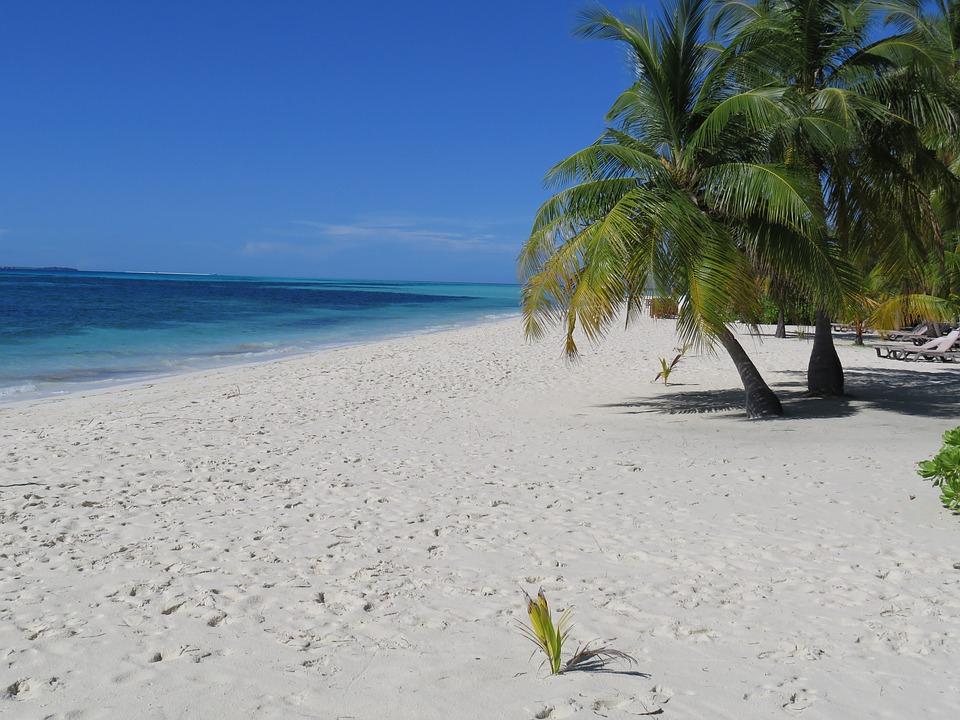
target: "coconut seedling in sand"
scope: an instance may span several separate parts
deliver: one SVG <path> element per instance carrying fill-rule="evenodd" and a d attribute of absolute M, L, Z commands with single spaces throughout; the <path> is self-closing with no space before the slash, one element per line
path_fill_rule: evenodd
<path fill-rule="evenodd" d="M 572 630 L 571 613 L 569 608 L 565 609 L 555 621 L 542 588 L 538 592 L 536 598 L 531 598 L 524 590 L 529 626 L 520 624 L 522 633 L 535 644 L 546 657 L 543 664 L 548 664 L 552 675 L 576 671 L 598 671 L 604 669 L 611 661 L 622 660 L 630 664 L 636 663 L 635 657 L 623 652 L 604 645 L 593 647 L 591 642 L 580 645 L 564 664 L 562 660 L 563 648 Z"/>

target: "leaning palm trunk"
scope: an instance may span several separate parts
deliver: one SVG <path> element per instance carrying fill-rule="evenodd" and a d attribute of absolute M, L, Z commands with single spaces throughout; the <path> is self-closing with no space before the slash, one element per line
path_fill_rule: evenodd
<path fill-rule="evenodd" d="M 823 310 L 816 310 L 816 326 L 813 347 L 808 366 L 808 391 L 813 394 L 822 396 L 843 395 L 844 391 L 844 375 L 842 366 L 834 345 L 830 318 Z"/>
<path fill-rule="evenodd" d="M 740 376 L 745 392 L 745 407 L 748 418 L 753 419 L 774 417 L 783 415 L 783 409 L 780 401 L 763 379 L 759 372 L 739 342 L 728 328 L 724 327 L 722 331 L 718 333 L 718 339 L 732 359 Z"/>

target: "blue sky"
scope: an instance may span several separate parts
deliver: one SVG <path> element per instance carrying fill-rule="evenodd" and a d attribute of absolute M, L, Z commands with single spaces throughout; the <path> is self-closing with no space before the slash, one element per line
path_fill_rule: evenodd
<path fill-rule="evenodd" d="M 514 281 L 514 259 L 538 204 L 546 197 L 541 176 L 552 163 L 595 138 L 610 101 L 630 81 L 625 56 L 615 45 L 572 38 L 577 12 L 588 4 L 571 0 L 368 2 L 94 2 L 7 3 L 0 26 L 0 158 L 0 264 L 291 276 Z"/>

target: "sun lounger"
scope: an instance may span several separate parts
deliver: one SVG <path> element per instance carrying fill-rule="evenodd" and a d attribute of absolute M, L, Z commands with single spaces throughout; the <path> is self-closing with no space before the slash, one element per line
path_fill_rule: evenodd
<path fill-rule="evenodd" d="M 909 341 L 913 342 L 924 339 L 930 339 L 928 333 L 930 328 L 928 323 L 922 323 L 909 330 L 905 331 L 898 331 L 887 333 L 887 339 L 897 342 Z"/>
<path fill-rule="evenodd" d="M 960 352 L 960 327 L 941 338 L 942 342 L 939 347 L 932 350 L 922 350 L 918 348 L 913 351 L 908 351 L 904 360 L 916 361 L 922 359 L 926 361 L 932 361 L 936 360 L 947 361 L 953 361 L 954 357 Z"/>
<path fill-rule="evenodd" d="M 873 346 L 876 352 L 878 357 L 887 357 L 895 359 L 902 359 L 902 353 L 906 351 L 915 350 L 934 350 L 938 349 L 943 339 L 937 338 L 931 340 L 919 347 L 906 343 L 886 343 Z"/>
<path fill-rule="evenodd" d="M 928 351 L 919 353 L 915 353 L 912 357 L 906 357 L 905 360 L 913 362 L 920 360 L 929 361 L 953 362 L 960 359 L 960 351 L 954 350 L 946 351 Z"/>
<path fill-rule="evenodd" d="M 960 336 L 960 329 L 951 331 L 948 335 L 930 341 L 920 346 L 909 345 L 905 343 L 897 344 L 886 344 L 873 346 L 878 356 L 894 359 L 915 361 L 922 357 L 934 359 L 938 356 L 951 354 Z"/>

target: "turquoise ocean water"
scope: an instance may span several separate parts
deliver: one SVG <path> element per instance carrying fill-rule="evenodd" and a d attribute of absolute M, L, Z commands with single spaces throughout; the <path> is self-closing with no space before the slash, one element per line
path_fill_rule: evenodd
<path fill-rule="evenodd" d="M 468 324 L 516 314 L 520 289 L 512 285 L 447 284 L 151 274 L 0 270 L 0 402 L 242 362 L 252 362 L 322 348 Z"/>

